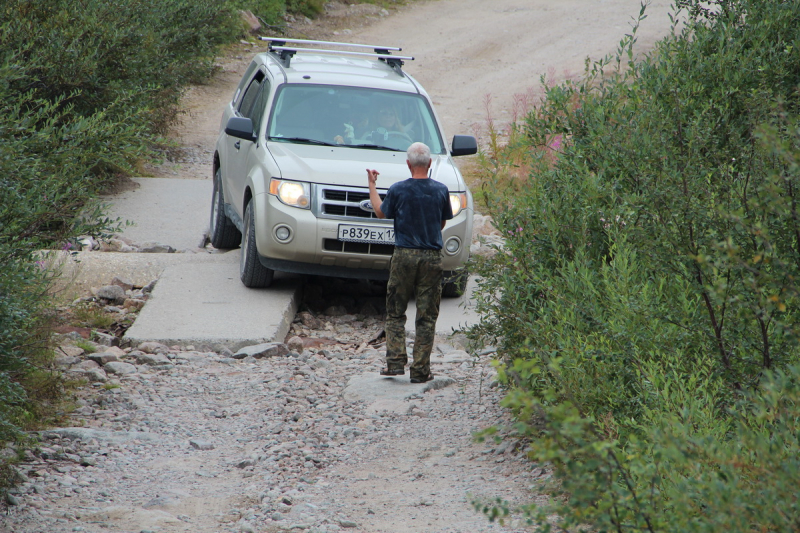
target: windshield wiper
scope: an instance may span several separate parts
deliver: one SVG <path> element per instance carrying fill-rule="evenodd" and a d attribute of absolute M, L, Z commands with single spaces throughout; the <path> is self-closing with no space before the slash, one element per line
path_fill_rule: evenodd
<path fill-rule="evenodd" d="M 371 144 L 353 144 L 349 145 L 340 145 L 343 146 L 348 146 L 352 148 L 360 148 L 373 149 L 393 151 L 401 152 L 405 152 L 405 150 L 401 150 L 381 145 Z"/>
<path fill-rule="evenodd" d="M 314 139 L 298 137 L 286 137 L 272 136 L 268 139 L 272 141 L 277 141 L 292 142 L 310 144 L 328 146 L 340 146 L 336 144 Z"/>

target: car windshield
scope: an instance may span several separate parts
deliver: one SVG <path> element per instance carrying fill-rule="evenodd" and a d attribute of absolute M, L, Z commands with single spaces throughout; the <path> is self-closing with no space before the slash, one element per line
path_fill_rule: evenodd
<path fill-rule="evenodd" d="M 268 137 L 270 141 L 310 144 L 328 144 L 348 147 L 405 151 L 412 142 L 423 142 L 429 146 L 432 153 L 441 154 L 447 153 L 427 100 L 421 95 L 365 88 L 306 84 L 288 84 L 281 88 L 275 99 L 268 129 Z"/>

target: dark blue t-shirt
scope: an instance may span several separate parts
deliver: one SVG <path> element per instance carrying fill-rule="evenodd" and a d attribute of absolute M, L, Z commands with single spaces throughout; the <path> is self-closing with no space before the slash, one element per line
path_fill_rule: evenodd
<path fill-rule="evenodd" d="M 390 187 L 381 205 L 381 211 L 390 219 L 394 219 L 395 246 L 403 248 L 442 250 L 442 244 L 441 222 L 453 218 L 448 189 L 445 185 L 430 178 L 424 179 L 409 178 Z"/>

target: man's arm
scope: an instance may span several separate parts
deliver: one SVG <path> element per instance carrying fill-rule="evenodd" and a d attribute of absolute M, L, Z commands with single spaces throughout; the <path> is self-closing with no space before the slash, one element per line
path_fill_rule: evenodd
<path fill-rule="evenodd" d="M 378 171 L 367 169 L 370 199 L 370 203 L 376 214 L 381 219 L 387 218 L 381 209 L 382 201 L 378 193 L 376 186 L 377 176 L 379 175 Z"/>

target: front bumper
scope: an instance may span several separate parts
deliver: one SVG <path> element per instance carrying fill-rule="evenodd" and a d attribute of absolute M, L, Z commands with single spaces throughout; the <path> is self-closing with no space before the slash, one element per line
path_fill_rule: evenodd
<path fill-rule="evenodd" d="M 263 265 L 274 270 L 297 273 L 366 279 L 387 279 L 392 247 L 384 245 L 380 246 L 337 246 L 339 224 L 358 224 L 370 226 L 391 226 L 391 222 L 376 219 L 356 220 L 317 217 L 311 209 L 303 209 L 287 206 L 270 194 L 259 194 L 255 198 L 256 245 Z M 466 209 L 448 223 L 443 231 L 443 243 L 452 238 L 457 239 L 460 245 L 455 255 L 442 252 L 444 271 L 453 271 L 463 266 L 468 260 L 472 229 L 472 209 Z M 282 239 L 288 230 L 290 237 Z"/>

